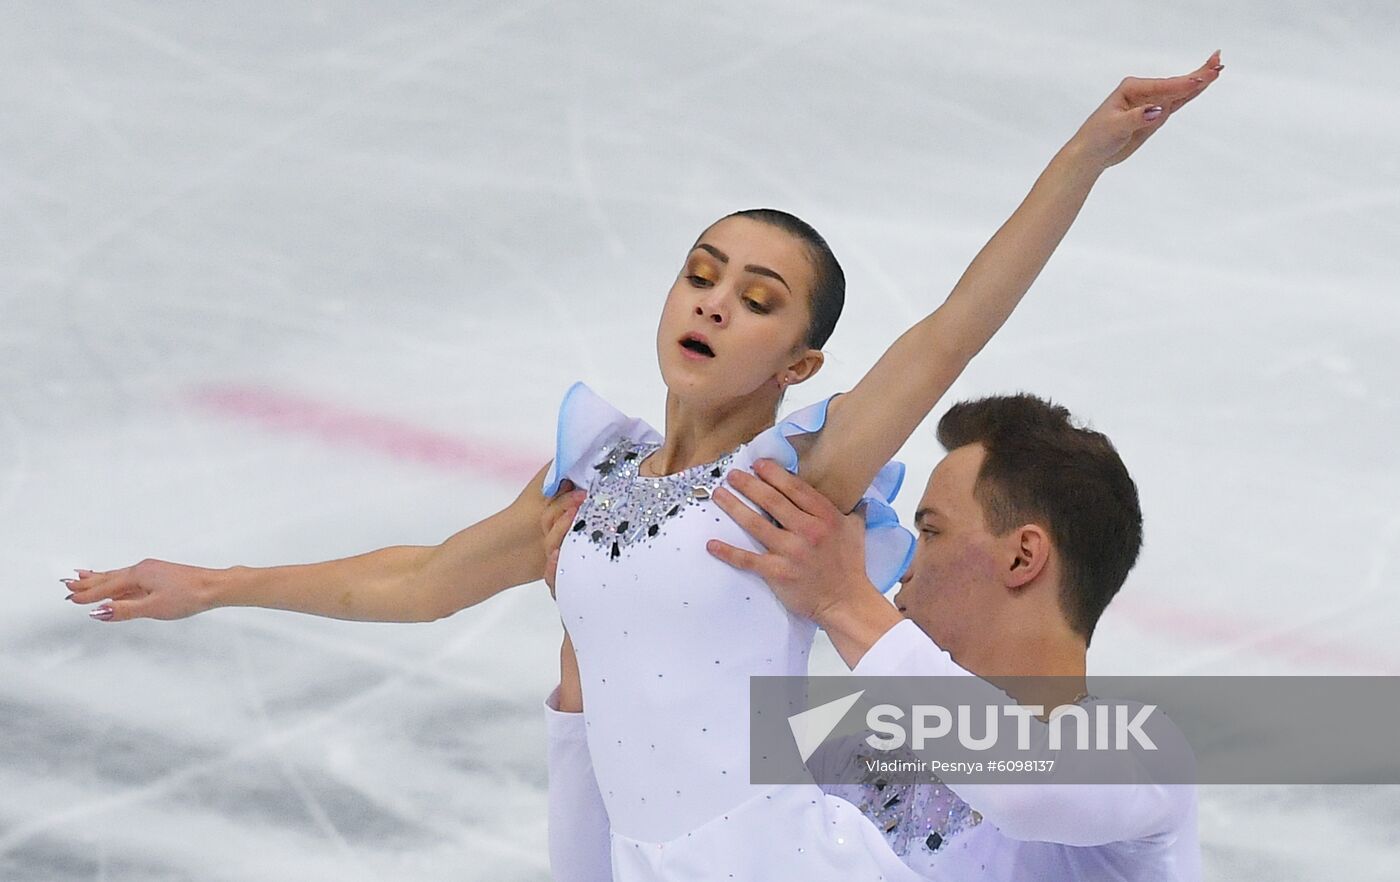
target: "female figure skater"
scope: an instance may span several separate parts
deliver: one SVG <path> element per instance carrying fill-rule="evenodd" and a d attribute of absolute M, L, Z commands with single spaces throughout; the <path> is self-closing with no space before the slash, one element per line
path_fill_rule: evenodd
<path fill-rule="evenodd" d="M 433 546 L 397 546 L 317 564 L 213 570 L 151 560 L 108 573 L 79 570 L 69 598 L 80 604 L 107 600 L 91 614 L 102 621 L 183 617 L 218 606 L 254 605 L 356 620 L 421 621 L 440 618 L 544 574 L 547 554 L 540 518 L 564 479 L 589 489 L 557 563 L 557 598 L 588 700 L 588 748 L 611 827 L 611 870 L 618 880 L 914 878 L 853 807 L 812 787 L 759 788 L 747 783 L 748 676 L 804 673 L 812 626 L 789 615 L 756 577 L 729 569 L 705 552 L 711 537 L 753 549 L 753 543 L 708 498 L 727 471 L 767 457 L 796 470 L 846 512 L 865 499 L 872 580 L 889 587 L 905 566 L 910 543 L 888 509 L 903 470 L 887 462 L 970 360 L 1004 322 L 1063 237 L 1101 171 L 1125 158 L 1218 74 L 1215 58 L 1195 74 L 1166 80 L 1126 80 L 1055 157 L 1020 207 L 971 264 L 943 305 L 900 337 L 853 390 L 774 423 L 784 388 L 811 378 L 822 367 L 821 347 L 839 315 L 845 285 L 838 264 L 816 231 L 781 211 L 742 212 L 717 221 L 696 241 L 665 302 L 658 330 L 658 357 L 667 388 L 665 436 L 615 410 L 579 383 L 561 406 L 556 456 L 507 508 Z"/>
<path fill-rule="evenodd" d="M 867 558 L 872 583 L 887 588 L 909 563 L 899 531 L 888 531 L 884 492 L 899 482 L 894 469 L 882 467 L 972 356 L 959 346 L 981 347 L 1003 321 L 1067 229 L 1096 174 L 1130 154 L 1160 123 L 1160 115 L 1139 106 L 1143 119 L 1130 122 L 1134 101 L 1177 109 L 1209 84 L 1222 68 L 1215 54 L 1201 71 L 1175 81 L 1125 81 L 1057 155 L 1021 208 L 981 253 L 942 308 L 902 337 L 852 392 L 798 412 L 717 460 L 664 479 L 646 478 L 647 454 L 666 445 L 647 427 L 593 403 L 605 442 L 566 474 L 588 489 L 555 499 L 542 521 L 550 549 L 546 570 L 565 624 L 560 687 L 549 699 L 551 860 L 556 880 L 876 878 L 921 879 L 930 855 L 905 848 L 896 862 L 889 843 L 910 838 L 910 830 L 880 830 L 847 801 L 802 787 L 755 788 L 731 776 L 748 768 L 747 697 L 742 674 L 801 674 L 815 625 L 785 618 L 773 598 L 683 544 L 708 536 L 752 550 L 754 541 L 733 521 L 668 509 L 689 490 L 705 497 L 724 472 L 772 455 L 848 511 L 864 485 Z M 693 271 L 709 277 L 714 250 L 739 249 L 728 217 L 705 231 L 692 254 Z M 678 520 L 656 539 L 681 555 L 638 551 L 636 563 L 627 561 L 629 543 L 638 530 L 674 514 Z M 720 295 L 701 295 L 695 316 L 728 321 Z M 723 379 L 701 374 L 691 395 L 719 386 Z M 910 818 L 916 823 L 945 821 L 950 832 L 970 817 Z M 662 573 L 682 555 L 691 571 Z M 667 373 L 673 395 L 687 374 Z M 847 443 L 832 460 L 821 457 L 842 439 Z M 565 443 L 555 464 L 575 460 Z M 681 621 L 685 627 L 656 628 L 656 621 Z M 570 423 L 568 399 L 560 424 Z"/>

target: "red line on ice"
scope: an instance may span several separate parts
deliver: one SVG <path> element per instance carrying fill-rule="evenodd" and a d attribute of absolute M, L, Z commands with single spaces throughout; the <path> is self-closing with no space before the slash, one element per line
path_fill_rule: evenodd
<path fill-rule="evenodd" d="M 187 399 L 198 406 L 224 415 L 248 420 L 272 429 L 314 436 L 334 446 L 356 446 L 371 449 L 395 459 L 416 462 L 447 470 L 472 472 L 483 476 L 521 483 L 531 478 L 548 459 L 547 455 L 534 456 L 495 442 L 453 436 L 415 426 L 386 417 L 357 411 L 294 394 L 251 386 L 215 385 L 198 387 L 187 393 Z"/>
<path fill-rule="evenodd" d="M 1394 674 L 1400 671 L 1400 659 L 1370 649 L 1297 634 L 1267 634 L 1273 626 L 1258 622 L 1241 621 L 1238 612 L 1222 611 L 1214 612 L 1199 608 L 1170 606 L 1150 599 L 1122 597 L 1109 607 L 1109 614 L 1122 616 L 1144 631 L 1160 635 L 1166 634 L 1201 645 L 1231 646 L 1245 644 L 1237 652 L 1243 655 L 1253 654 L 1285 659 L 1300 663 L 1323 664 L 1355 674 Z"/>

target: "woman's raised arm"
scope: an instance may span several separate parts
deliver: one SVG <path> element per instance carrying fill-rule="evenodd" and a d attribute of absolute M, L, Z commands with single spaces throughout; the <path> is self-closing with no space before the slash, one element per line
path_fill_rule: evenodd
<path fill-rule="evenodd" d="M 90 615 L 104 621 L 122 621 L 135 618 L 178 619 L 224 605 L 264 607 L 358 621 L 413 622 L 440 619 L 489 598 L 505 589 L 542 578 L 546 554 L 539 522 L 549 500 L 539 491 L 547 466 L 535 475 L 514 502 L 499 512 L 456 533 L 437 546 L 393 546 L 345 558 L 316 563 L 268 567 L 204 568 L 151 559 L 107 573 L 79 570 L 79 578 L 69 580 L 72 602 L 83 604 L 106 601 Z"/>
<path fill-rule="evenodd" d="M 1222 68 L 1217 51 L 1199 70 L 1184 76 L 1159 79 L 1125 79 L 1049 163 L 1017 210 L 981 249 L 941 306 L 902 335 L 854 388 L 831 403 L 825 427 L 803 458 L 803 476 L 846 512 L 851 509 L 878 471 L 899 449 L 976 354 L 1005 322 L 1064 237 L 1102 171 L 1128 157 L 1177 110 L 1214 82 Z"/>

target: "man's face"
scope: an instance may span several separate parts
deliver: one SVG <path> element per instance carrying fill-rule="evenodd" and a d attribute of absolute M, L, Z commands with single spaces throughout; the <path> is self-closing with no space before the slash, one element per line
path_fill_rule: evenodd
<path fill-rule="evenodd" d="M 896 606 L 946 650 L 955 654 L 991 605 L 1000 602 L 1004 588 L 1002 560 L 1011 563 L 1002 542 L 988 531 L 981 506 L 974 494 L 975 483 L 986 452 L 979 443 L 955 449 L 945 456 L 930 476 L 915 519 L 918 533 L 915 555 L 896 598 Z"/>

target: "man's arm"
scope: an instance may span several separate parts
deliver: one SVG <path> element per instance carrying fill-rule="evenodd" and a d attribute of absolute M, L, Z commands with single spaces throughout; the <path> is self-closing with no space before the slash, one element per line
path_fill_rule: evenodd
<path fill-rule="evenodd" d="M 1020 785 L 945 781 L 945 785 L 1009 837 L 1018 840 L 1052 842 L 1074 846 L 1094 846 L 1141 839 L 1178 830 L 1195 802 L 1195 785 L 1156 782 L 1136 750 L 1077 750 L 1070 747 L 1050 750 L 1050 724 L 1031 716 L 1027 723 L 1027 749 L 1016 753 L 1017 760 L 1054 760 L 1053 771 L 1044 780 Z M 856 676 L 907 677 L 964 677 L 957 694 L 959 702 L 975 706 L 1007 704 L 1008 698 L 1000 689 L 956 664 L 914 621 L 907 619 L 884 633 L 851 669 Z M 1174 760 L 1189 758 L 1189 749 L 1173 725 L 1161 722 L 1148 733 Z M 1110 784 L 1078 783 L 1101 780 L 1125 782 Z"/>
<path fill-rule="evenodd" d="M 842 514 L 820 492 L 774 463 L 762 461 L 755 466 L 758 478 L 739 471 L 729 475 L 735 487 L 783 525 L 776 526 L 724 488 L 715 492 L 716 502 L 767 551 L 758 555 L 713 539 L 708 547 L 717 558 L 762 576 L 789 610 L 822 626 L 854 674 L 864 676 L 959 677 L 958 704 L 1005 706 L 1009 698 L 1000 688 L 961 667 L 911 620 L 902 617 L 865 577 L 862 517 Z M 1191 785 L 1164 785 L 1153 782 L 1133 751 L 1049 750 L 1049 725 L 1032 717 L 1028 722 L 1028 750 L 1016 753 L 1016 759 L 1054 759 L 1053 773 L 1046 782 L 1020 785 L 944 782 L 956 793 L 1010 838 L 1085 846 L 1137 839 L 1174 830 L 1186 816 L 1195 797 Z M 1138 783 L 1099 785 L 1061 782 L 1098 780 L 1129 781 Z M 1178 751 L 1189 750 L 1180 742 L 1170 745 Z"/>

